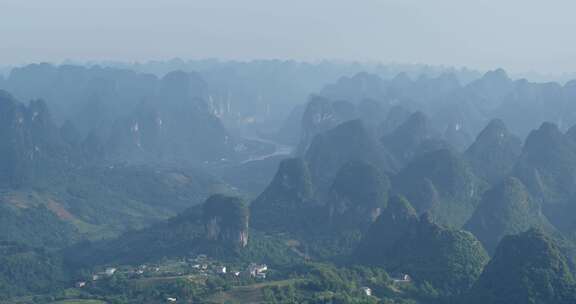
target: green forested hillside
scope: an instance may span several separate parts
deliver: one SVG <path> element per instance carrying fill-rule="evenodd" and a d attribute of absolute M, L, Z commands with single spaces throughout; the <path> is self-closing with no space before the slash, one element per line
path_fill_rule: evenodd
<path fill-rule="evenodd" d="M 522 234 L 505 237 L 499 245 L 493 258 L 487 266 L 471 292 L 467 301 L 469 303 L 480 303 L 484 304 L 503 303 L 567 304 L 576 302 L 576 282 L 565 258 L 554 241 L 538 230 L 530 230 Z"/>
<path fill-rule="evenodd" d="M 70 278 L 67 274 L 64 268 L 60 257 L 43 249 L 38 249 L 30 247 L 13 242 L 0 242 L 0 300 L 4 300 L 15 296 L 38 293 L 39 294 L 53 292 L 65 287 L 70 282 Z"/>
<path fill-rule="evenodd" d="M 443 149 L 425 154 L 411 162 L 398 174 L 393 179 L 393 187 L 394 191 L 405 196 L 414 206 L 419 213 L 428 212 L 440 223 L 454 227 L 462 227 L 474 211 L 481 195 L 486 187 L 485 182 L 475 176 L 469 166 L 459 154 L 450 150 Z"/>
<path fill-rule="evenodd" d="M 575 81 L 561 84 L 514 80 L 500 69 L 472 79 L 463 71 L 424 68 L 397 73 L 398 67 L 374 67 L 375 74 L 365 72 L 341 77 L 330 72 L 336 63 L 308 64 L 268 61 L 246 63 L 186 62 L 176 60 L 169 64 L 126 65 L 137 71 L 110 67 L 38 64 L 15 69 L 0 80 L 0 87 L 13 89 L 28 102 L 0 89 L 0 303 L 108 303 L 112 304 L 171 303 L 247 303 L 524 304 L 576 304 L 576 132 Z M 280 82 L 320 72 L 334 83 L 305 92 Z M 353 65 L 337 71 L 346 73 L 363 69 Z M 140 73 L 147 68 L 163 75 Z"/>
<path fill-rule="evenodd" d="M 524 185 L 518 179 L 510 177 L 485 193 L 482 200 L 472 217 L 465 226 L 466 229 L 474 233 L 484 245 L 487 250 L 492 253 L 502 238 L 506 236 L 521 233 L 533 228 L 541 228 L 553 233 L 554 229 L 543 214 L 541 208 L 528 192 Z"/>

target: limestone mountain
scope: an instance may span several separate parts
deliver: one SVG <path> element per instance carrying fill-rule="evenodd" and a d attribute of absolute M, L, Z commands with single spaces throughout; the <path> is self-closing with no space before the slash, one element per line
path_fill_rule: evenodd
<path fill-rule="evenodd" d="M 390 151 L 401 164 L 405 164 L 409 162 L 415 157 L 423 153 L 433 151 L 440 148 L 446 148 L 447 145 L 440 140 L 441 135 L 435 128 L 427 116 L 421 112 L 415 112 L 410 116 L 390 134 L 384 136 L 381 141 L 385 148 Z"/>
<path fill-rule="evenodd" d="M 574 180 L 576 164 L 576 143 L 573 143 L 568 137 L 561 133 L 557 126 L 551 123 L 543 123 L 539 129 L 532 131 L 526 140 L 520 161 L 516 169 L 516 174 L 526 181 L 530 188 L 541 191 L 538 194 L 542 196 L 551 195 L 555 192 L 562 192 L 571 193 Z"/>
<path fill-rule="evenodd" d="M 101 136 L 97 134 L 96 131 L 91 132 L 80 142 L 79 147 L 80 151 L 79 152 L 82 156 L 88 163 L 95 164 L 106 162 L 108 158 L 109 152 L 109 148 L 106 144 Z"/>
<path fill-rule="evenodd" d="M 448 294 L 461 294 L 468 290 L 480 275 L 484 266 L 488 261 L 488 256 L 481 244 L 471 233 L 461 230 L 446 228 L 432 222 L 426 213 L 420 219 L 417 225 L 412 226 L 404 236 L 393 247 L 388 256 L 389 261 L 386 266 L 389 271 L 394 272 L 409 273 L 415 280 L 428 281 L 436 288 Z"/>
<path fill-rule="evenodd" d="M 67 120 L 62 125 L 59 130 L 60 135 L 63 140 L 68 144 L 73 147 L 75 147 L 79 145 L 82 138 L 82 137 L 77 128 L 73 122 L 69 120 Z"/>
<path fill-rule="evenodd" d="M 394 191 L 405 196 L 413 205 L 419 214 L 430 212 L 434 219 L 440 223 L 454 227 L 462 227 L 470 217 L 474 211 L 481 195 L 485 188 L 484 182 L 477 178 L 461 156 L 450 150 L 443 149 L 425 154 L 410 163 L 392 179 L 392 183 Z"/>
<path fill-rule="evenodd" d="M 390 183 L 387 177 L 381 173 L 373 166 L 367 163 L 359 161 L 353 161 L 344 165 L 338 173 L 331 188 L 327 204 L 329 209 L 330 219 L 331 224 L 337 229 L 359 229 L 364 230 L 379 217 L 382 212 L 387 208 L 388 198 L 388 193 L 390 189 Z"/>
<path fill-rule="evenodd" d="M 232 138 L 226 131 L 220 120 L 210 112 L 203 99 L 204 95 L 203 91 L 205 85 L 198 75 L 181 72 L 171 72 L 161 80 L 157 94 L 136 106 L 134 111 L 116 120 L 107 144 L 112 158 L 123 160 L 184 161 L 194 162 L 219 160 L 232 157 L 234 146 Z"/>
<path fill-rule="evenodd" d="M 380 101 L 372 99 L 366 98 L 359 101 L 356 107 L 359 118 L 370 128 L 376 128 L 381 122 L 383 117 L 385 117 L 387 112 L 387 106 Z"/>
<path fill-rule="evenodd" d="M 403 273 L 408 274 L 415 280 L 421 282 L 427 282 L 446 295 L 462 294 L 468 290 L 480 275 L 484 266 L 488 260 L 488 256 L 480 243 L 471 233 L 455 229 L 446 228 L 432 222 L 428 214 L 424 214 L 419 220 L 414 212 L 403 199 L 393 199 L 390 203 L 392 210 L 384 212 L 371 229 L 364 240 L 356 256 L 361 257 L 359 261 L 382 266 L 390 273 Z"/>
<path fill-rule="evenodd" d="M 385 81 L 377 75 L 365 72 L 361 72 L 349 77 L 341 77 L 337 82 L 325 86 L 321 91 L 321 95 L 336 100 L 347 100 L 353 103 L 357 103 L 367 99 L 374 100 L 383 100 L 389 92 Z"/>
<path fill-rule="evenodd" d="M 65 263 L 71 267 L 90 267 L 112 263 L 120 263 L 135 264 L 153 260 L 163 257 L 177 257 L 196 251 L 205 239 L 206 234 L 203 223 L 202 207 L 195 206 L 186 210 L 177 216 L 167 220 L 162 221 L 143 229 L 126 232 L 115 238 L 96 241 L 87 241 L 78 243 L 64 250 Z"/>
<path fill-rule="evenodd" d="M 567 138 L 571 139 L 572 141 L 576 142 L 576 125 L 574 125 L 567 130 L 565 134 Z M 575 80 L 575 84 L 576 86 L 576 82 Z"/>
<path fill-rule="evenodd" d="M 299 231 L 305 229 L 307 225 L 311 224 L 307 218 L 313 210 L 317 209 L 319 204 L 316 201 L 314 195 L 315 191 L 312 184 L 307 164 L 301 158 L 285 159 L 280 164 L 274 178 L 265 190 L 250 204 L 251 214 L 251 226 L 264 231 L 281 232 Z"/>
<path fill-rule="evenodd" d="M 0 184 L 12 187 L 19 187 L 45 181 L 48 177 L 52 177 L 66 170 L 71 161 L 68 146 L 61 140 L 58 128 L 53 124 L 46 104 L 40 100 L 32 101 L 28 106 L 19 102 L 6 92 L 0 90 L 0 136 L 1 140 L 0 145 Z"/>
<path fill-rule="evenodd" d="M 404 106 L 400 105 L 395 105 L 390 108 L 387 114 L 385 119 L 382 121 L 378 127 L 378 132 L 377 136 L 382 137 L 388 135 L 398 128 L 402 124 L 412 115 L 411 111 Z"/>
<path fill-rule="evenodd" d="M 465 117 L 464 119 L 457 117 L 446 123 L 442 137 L 444 140 L 446 142 L 457 151 L 465 151 L 470 145 L 474 140 L 472 128 L 468 126 L 465 122 L 467 121 Z"/>
<path fill-rule="evenodd" d="M 464 228 L 475 234 L 489 252 L 493 253 L 501 239 L 507 235 L 518 234 L 535 227 L 551 231 L 553 229 L 546 218 L 542 213 L 540 205 L 531 197 L 528 191 L 521 181 L 515 178 L 511 177 L 496 185 L 485 193 L 481 201 L 473 215 Z"/>
<path fill-rule="evenodd" d="M 364 263 L 376 265 L 381 264 L 385 261 L 384 259 L 391 251 L 393 247 L 408 231 L 412 226 L 418 222 L 418 217 L 415 210 L 405 198 L 394 194 L 390 198 L 387 206 L 376 220 L 370 227 L 357 249 L 355 253 L 355 258 Z"/>
<path fill-rule="evenodd" d="M 306 161 L 297 158 L 282 161 L 273 180 L 263 193 L 251 203 L 251 227 L 262 232 L 287 235 L 299 240 L 309 253 L 323 257 L 336 254 L 346 254 L 355 247 L 361 236 L 387 206 L 390 183 L 387 177 L 371 164 L 361 161 L 351 161 L 343 165 L 325 193 L 319 193 L 318 188 L 313 185 Z"/>
<path fill-rule="evenodd" d="M 487 72 L 480 78 L 466 86 L 460 93 L 471 99 L 483 112 L 488 113 L 496 110 L 501 106 L 514 90 L 514 84 L 512 80 L 503 69 L 492 70 Z"/>
<path fill-rule="evenodd" d="M 383 172 L 387 173 L 396 171 L 396 164 L 390 154 L 375 140 L 370 131 L 366 129 L 362 121 L 358 120 L 352 120 L 341 124 L 334 128 L 315 137 L 306 153 L 305 158 L 308 164 L 313 184 L 321 190 L 326 192 L 342 166 L 351 161 L 360 160 L 368 163 L 374 166 Z"/>
<path fill-rule="evenodd" d="M 293 108 L 285 119 L 283 123 L 277 131 L 277 132 L 271 136 L 282 143 L 295 146 L 299 143 L 302 132 L 301 128 L 303 124 L 302 120 L 307 106 L 306 104 L 298 104 Z"/>
<path fill-rule="evenodd" d="M 503 121 L 494 118 L 477 137 L 475 142 L 469 147 L 465 153 L 466 158 L 477 175 L 492 183 L 499 181 L 512 170 L 522 151 L 522 143 L 520 139 L 509 132 L 506 127 Z"/>
<path fill-rule="evenodd" d="M 531 82 L 525 79 L 521 79 L 514 81 L 513 90 L 506 100 L 496 112 L 493 116 L 502 118 L 513 133 L 523 137 L 527 136 L 530 131 L 546 121 L 557 123 L 562 130 L 576 123 L 573 110 L 573 106 L 569 100 L 574 97 L 570 95 L 568 87 L 564 87 L 557 83 L 552 82 L 540 83 Z"/>
<path fill-rule="evenodd" d="M 248 231 L 249 211 L 242 199 L 219 194 L 215 194 L 207 199 L 203 205 L 190 207 L 176 216 L 139 230 L 129 231 L 115 238 L 90 242 L 81 242 L 65 250 L 66 263 L 74 267 L 83 267 L 113 263 L 121 263 L 134 264 L 156 260 L 166 257 L 182 257 L 194 253 L 199 254 L 201 253 L 224 257 L 232 257 L 248 244 Z"/>
<path fill-rule="evenodd" d="M 571 201 L 575 194 L 576 174 L 576 144 L 567 136 L 559 131 L 557 126 L 551 123 L 543 123 L 539 129 L 532 131 L 526 140 L 520 159 L 514 169 L 514 173 L 527 187 L 535 198 L 541 202 L 544 213 L 557 228 L 564 231 L 570 226 L 573 220 L 569 215 L 576 210 L 576 205 Z"/>
<path fill-rule="evenodd" d="M 329 130 L 346 121 L 357 117 L 356 112 L 355 105 L 346 101 L 333 101 L 327 98 L 319 96 L 312 96 L 308 102 L 302 116 L 300 142 L 297 149 L 299 154 L 305 153 L 314 139 L 316 135 Z"/>
<path fill-rule="evenodd" d="M 567 304 L 576 302 L 576 282 L 565 258 L 554 241 L 538 230 L 530 230 L 518 235 L 505 236 L 499 244 L 493 257 L 474 286 L 466 302 L 482 304 L 532 303 L 539 304 Z"/>
<path fill-rule="evenodd" d="M 206 232 L 206 237 L 210 240 L 215 240 L 241 247 L 245 247 L 248 243 L 249 210 L 243 201 L 237 197 L 233 197 L 217 194 L 208 198 L 203 207 L 203 219 Z"/>
<path fill-rule="evenodd" d="M 13 69 L 5 87 L 22 100 L 35 100 L 41 97 L 49 105 L 56 124 L 61 125 L 68 121 L 72 122 L 82 139 L 93 133 L 101 139 L 107 152 L 105 156 L 116 161 L 140 161 L 171 162 L 178 161 L 199 162 L 229 159 L 234 156 L 235 143 L 232 136 L 226 131 L 220 118 L 220 112 L 214 109 L 210 86 L 198 72 L 177 70 L 162 72 L 162 77 L 126 69 L 100 66 L 86 67 L 74 65 L 55 66 L 50 64 L 36 64 Z"/>

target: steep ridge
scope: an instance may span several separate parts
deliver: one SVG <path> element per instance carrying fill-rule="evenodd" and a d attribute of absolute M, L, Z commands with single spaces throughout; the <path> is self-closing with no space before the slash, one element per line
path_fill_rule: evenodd
<path fill-rule="evenodd" d="M 308 225 L 312 224 L 308 217 L 316 213 L 318 208 L 319 203 L 315 200 L 315 189 L 312 184 L 307 165 L 301 158 L 286 159 L 281 162 L 275 176 L 267 188 L 250 204 L 251 214 L 251 226 L 260 230 L 274 232 L 294 232 L 303 231 L 307 228 L 314 229 Z"/>
<path fill-rule="evenodd" d="M 560 131 L 557 126 L 551 123 L 543 123 L 539 129 L 532 131 L 526 140 L 520 159 L 514 169 L 514 173 L 527 187 L 531 193 L 542 205 L 543 212 L 554 225 L 562 231 L 567 231 L 574 221 L 570 216 L 576 209 L 572 200 L 575 194 L 576 174 L 576 144 Z"/>
<path fill-rule="evenodd" d="M 248 244 L 248 232 L 249 210 L 242 199 L 219 194 L 215 194 L 207 199 L 203 205 L 191 207 L 176 216 L 143 229 L 127 232 L 116 238 L 94 242 L 82 242 L 65 250 L 66 263 L 73 267 L 88 267 L 113 263 L 122 263 L 134 265 L 142 262 L 158 260 L 167 257 L 180 257 L 195 253 L 209 254 L 223 258 L 236 256 L 237 252 Z"/>
<path fill-rule="evenodd" d="M 314 185 L 322 191 L 326 191 L 334 179 L 338 171 L 342 166 L 350 161 L 361 160 L 371 164 L 383 172 L 387 173 L 395 171 L 397 166 L 390 154 L 376 141 L 360 120 L 352 120 L 341 124 L 334 128 L 326 132 L 316 136 L 306 153 L 305 158 L 309 166 L 310 174 Z"/>
<path fill-rule="evenodd" d="M 403 195 L 412 203 L 420 215 L 429 211 L 433 218 L 440 223 L 454 227 L 462 227 L 474 211 L 481 194 L 485 189 L 485 183 L 474 175 L 465 161 L 456 153 L 450 150 L 437 150 L 423 155 L 410 163 L 391 180 L 395 192 Z"/>
<path fill-rule="evenodd" d="M 416 157 L 424 153 L 448 147 L 448 144 L 443 142 L 440 134 L 435 128 L 427 116 L 421 112 L 416 112 L 411 115 L 399 126 L 390 134 L 383 137 L 381 141 L 385 148 L 390 151 L 401 164 L 405 165 Z"/>
<path fill-rule="evenodd" d="M 371 165 L 360 161 L 353 161 L 346 164 L 341 168 L 332 185 L 328 200 L 329 215 L 331 226 L 336 230 L 340 230 L 359 229 L 363 231 L 380 216 L 383 210 L 387 209 L 388 201 L 388 196 L 390 189 L 390 182 L 387 177 L 378 171 L 378 169 Z"/>
<path fill-rule="evenodd" d="M 520 139 L 509 132 L 506 127 L 503 121 L 494 118 L 477 137 L 475 142 L 466 150 L 465 156 L 476 174 L 480 177 L 492 183 L 500 182 L 503 177 L 510 173 L 521 153 L 522 149 L 522 143 Z"/>
<path fill-rule="evenodd" d="M 464 294 L 474 283 L 479 276 L 488 260 L 488 256 L 480 243 L 471 233 L 455 229 L 446 228 L 432 222 L 427 213 L 418 219 L 413 211 L 403 199 L 394 199 L 390 202 L 392 210 L 384 212 L 376 222 L 362 242 L 356 254 L 358 262 L 383 266 L 389 273 L 401 273 L 410 275 L 415 281 L 427 282 L 446 295 Z"/>
<path fill-rule="evenodd" d="M 521 234 L 504 237 L 497 248 L 495 255 L 486 267 L 479 279 L 475 284 L 466 302 L 471 303 L 494 304 L 507 303 L 567 304 L 576 302 L 576 282 L 568 266 L 566 259 L 552 240 L 539 230 L 530 230 Z"/>
<path fill-rule="evenodd" d="M 486 192 L 473 215 L 464 228 L 475 234 L 489 252 L 493 253 L 497 245 L 504 236 L 521 233 L 533 228 L 545 229 L 552 232 L 554 229 L 542 213 L 540 205 L 533 200 L 525 186 L 516 178 L 511 177 L 506 179 Z"/>

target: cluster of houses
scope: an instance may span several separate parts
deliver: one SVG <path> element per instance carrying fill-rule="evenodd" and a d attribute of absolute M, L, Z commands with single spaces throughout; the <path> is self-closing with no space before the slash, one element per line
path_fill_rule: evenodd
<path fill-rule="evenodd" d="M 261 280 L 266 279 L 266 275 L 269 267 L 265 264 L 250 263 L 245 270 L 237 271 L 231 271 L 225 266 L 211 259 L 203 253 L 195 257 L 171 262 L 170 265 L 148 265 L 144 264 L 134 268 L 129 267 L 120 271 L 117 268 L 109 267 L 100 272 L 94 273 L 91 278 L 91 281 L 97 281 L 104 278 L 113 276 L 116 273 L 120 273 L 134 277 L 138 277 L 145 274 L 150 276 L 173 275 L 199 275 L 203 276 L 216 275 L 232 275 L 238 277 L 249 277 Z M 86 281 L 78 281 L 75 285 L 76 288 L 84 288 L 89 282 Z"/>
<path fill-rule="evenodd" d="M 401 284 L 408 283 L 412 282 L 412 278 L 407 274 L 403 273 L 398 274 L 398 275 L 391 278 L 392 282 L 395 283 Z M 363 293 L 367 296 L 372 296 L 372 289 L 369 287 L 368 287 L 365 286 L 360 288 Z"/>
<path fill-rule="evenodd" d="M 266 277 L 266 273 L 268 270 L 268 268 L 266 264 L 257 264 L 251 263 L 248 267 L 247 271 L 251 277 L 253 277 L 259 279 L 265 279 Z"/>
<path fill-rule="evenodd" d="M 221 265 L 211 262 L 206 255 L 199 255 L 190 261 L 194 263 L 192 266 L 192 269 L 204 274 L 209 272 L 221 275 L 224 275 L 229 273 L 237 277 L 243 276 L 247 276 L 258 279 L 265 279 L 268 268 L 267 264 L 262 264 L 250 263 L 247 268 L 243 271 L 237 271 L 229 272 L 226 266 Z"/>
<path fill-rule="evenodd" d="M 266 273 L 268 270 L 268 266 L 265 264 L 259 264 L 251 263 L 246 269 L 245 271 L 238 271 L 228 272 L 227 266 L 217 265 L 209 267 L 207 264 L 196 264 L 191 267 L 198 270 L 201 273 L 205 274 L 210 271 L 213 273 L 221 275 L 231 274 L 237 277 L 243 276 L 247 276 L 258 279 L 266 279 Z"/>
<path fill-rule="evenodd" d="M 114 275 L 116 273 L 117 269 L 113 267 L 109 267 L 104 270 L 104 271 L 93 274 L 91 278 L 93 280 L 91 281 L 96 281 L 104 277 L 110 277 Z M 84 281 L 79 281 L 74 285 L 78 288 L 82 288 L 86 286 L 88 282 Z"/>
<path fill-rule="evenodd" d="M 132 273 L 137 275 L 141 275 L 145 273 L 146 272 L 158 272 L 160 271 L 160 267 L 155 266 L 151 266 L 147 265 L 144 264 L 137 267 Z"/>

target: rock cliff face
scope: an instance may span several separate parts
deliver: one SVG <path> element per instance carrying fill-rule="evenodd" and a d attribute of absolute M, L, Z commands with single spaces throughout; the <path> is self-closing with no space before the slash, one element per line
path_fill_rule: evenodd
<path fill-rule="evenodd" d="M 31 183 L 36 182 L 53 174 L 59 170 L 65 170 L 65 165 L 71 161 L 67 145 L 61 140 L 58 129 L 52 123 L 46 104 L 41 100 L 32 101 L 28 106 L 20 103 L 7 93 L 0 90 L 0 144 L 0 184 L 16 187 L 24 186 Z"/>
<path fill-rule="evenodd" d="M 110 151 L 110 156 L 122 160 L 186 161 L 215 160 L 232 157 L 234 149 L 234 142 L 218 118 L 211 113 L 202 98 L 205 84 L 197 75 L 180 72 L 171 72 L 160 81 L 160 87 L 155 96 L 135 107 L 135 110 L 119 119 L 114 123 L 110 137 L 107 144 Z"/>
<path fill-rule="evenodd" d="M 85 244 L 79 243 L 65 250 L 64 254 L 69 264 L 78 267 L 86 267 L 107 264 L 132 264 L 158 260 L 163 258 L 182 257 L 192 254 L 207 254 L 211 256 L 224 257 L 237 256 L 249 243 L 248 209 L 240 198 L 216 194 L 211 196 L 202 205 L 194 205 L 175 216 L 155 223 L 145 228 L 124 233 L 115 238 L 111 238 Z"/>
<path fill-rule="evenodd" d="M 243 201 L 236 197 L 231 197 L 218 194 L 210 197 L 205 203 L 203 207 L 203 220 L 207 239 L 219 241 L 238 246 L 245 247 L 248 243 L 248 233 L 249 213 L 247 208 Z"/>

